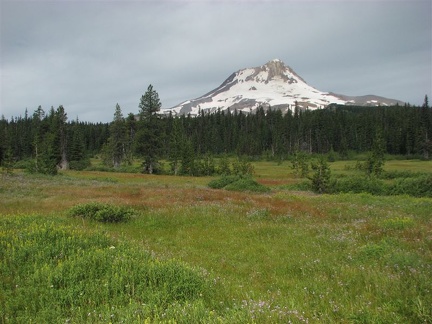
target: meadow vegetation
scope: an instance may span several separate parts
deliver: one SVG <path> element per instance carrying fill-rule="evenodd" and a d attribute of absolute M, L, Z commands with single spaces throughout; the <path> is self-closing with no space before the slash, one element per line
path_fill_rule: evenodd
<path fill-rule="evenodd" d="M 372 177 L 366 181 L 355 160 L 328 163 L 333 183 L 348 188 L 327 194 L 316 194 L 311 189 L 313 175 L 324 166 L 309 169 L 304 178 L 286 162 L 253 162 L 254 177 L 226 176 L 221 178 L 156 175 L 92 171 L 62 171 L 56 176 L 29 174 L 16 170 L 2 175 L 0 186 L 0 317 L 2 323 L 46 322 L 53 323 L 141 323 L 145 322 L 212 323 L 314 323 L 432 323 L 432 196 L 423 188 L 429 188 L 432 169 L 430 161 L 387 160 L 380 178 Z M 414 186 L 420 190 L 418 195 L 412 194 Z M 267 188 L 255 193 L 253 187 Z"/>

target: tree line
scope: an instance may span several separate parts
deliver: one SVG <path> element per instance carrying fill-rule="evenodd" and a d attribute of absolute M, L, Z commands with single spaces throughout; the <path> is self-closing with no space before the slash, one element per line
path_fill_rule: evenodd
<path fill-rule="evenodd" d="M 297 107 L 286 113 L 268 108 L 259 108 L 253 113 L 226 110 L 209 113 L 202 111 L 195 117 L 188 115 L 176 116 L 160 114 L 161 102 L 157 92 L 150 85 L 139 101 L 137 115 L 130 113 L 125 117 L 119 104 L 115 105 L 113 121 L 109 123 L 90 123 L 77 120 L 68 121 L 66 112 L 63 106 L 45 112 L 40 105 L 30 116 L 26 110 L 24 116 L 0 120 L 0 166 L 12 166 L 26 161 L 28 170 L 55 175 L 59 169 L 84 169 L 90 165 L 90 157 L 99 155 L 104 164 L 115 169 L 130 164 L 137 159 L 142 160 L 142 172 L 149 173 L 161 172 L 160 160 L 168 161 L 170 173 L 196 175 L 215 171 L 213 156 L 222 157 L 221 164 L 227 156 L 284 160 L 290 158 L 299 152 L 308 154 L 333 152 L 346 159 L 352 151 L 356 153 L 372 151 L 375 137 L 380 136 L 385 154 L 413 156 L 429 159 L 432 152 L 432 112 L 426 95 L 422 106 L 401 105 L 393 106 L 363 107 L 332 104 L 325 108 L 316 110 L 303 110 Z"/>

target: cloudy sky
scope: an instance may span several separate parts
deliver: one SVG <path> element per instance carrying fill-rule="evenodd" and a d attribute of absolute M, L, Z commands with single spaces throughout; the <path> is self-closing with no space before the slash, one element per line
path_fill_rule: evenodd
<path fill-rule="evenodd" d="M 70 119 L 95 122 L 108 122 L 112 120 L 116 103 L 120 104 L 124 114 L 137 113 L 140 98 L 150 83 L 159 94 L 163 107 L 168 108 L 186 100 L 196 98 L 217 87 L 232 73 L 242 68 L 259 66 L 275 58 L 282 60 L 299 74 L 310 85 L 322 91 L 331 91 L 347 95 L 360 95 L 373 94 L 421 105 L 425 94 L 431 96 L 432 62 L 432 2 L 411 0 L 341 1 L 334 0 L 310 1 L 197 1 L 122 1 L 118 0 L 78 1 L 40 1 L 0 0 L 1 20 L 0 69 L 1 75 L 0 112 L 6 119 L 24 114 L 26 107 L 31 115 L 40 104 L 45 111 L 63 104 Z"/>

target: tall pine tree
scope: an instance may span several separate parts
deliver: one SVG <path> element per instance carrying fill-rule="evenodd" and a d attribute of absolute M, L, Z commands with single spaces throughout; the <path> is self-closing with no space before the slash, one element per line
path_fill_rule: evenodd
<path fill-rule="evenodd" d="M 141 98 L 139 105 L 139 115 L 138 128 L 136 136 L 136 152 L 141 155 L 144 160 L 143 163 L 143 172 L 151 174 L 158 171 L 159 162 L 158 158 L 161 151 L 162 137 L 160 119 L 158 113 L 161 107 L 161 104 L 158 93 L 154 90 L 152 85 L 150 84 L 145 93 Z"/>
<path fill-rule="evenodd" d="M 120 167 L 122 163 L 126 158 L 126 154 L 127 132 L 125 120 L 122 113 L 121 108 L 117 102 L 115 110 L 114 118 L 109 128 L 110 132 L 110 136 L 104 146 L 103 151 L 103 159 L 106 164 L 115 168 Z"/>

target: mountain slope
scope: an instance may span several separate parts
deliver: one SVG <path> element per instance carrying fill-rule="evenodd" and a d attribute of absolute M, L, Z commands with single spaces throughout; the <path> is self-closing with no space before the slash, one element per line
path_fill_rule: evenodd
<path fill-rule="evenodd" d="M 301 108 L 315 109 L 324 107 L 332 103 L 341 104 L 378 105 L 393 105 L 400 101 L 373 96 L 354 97 L 319 91 L 308 84 L 288 66 L 279 60 L 275 59 L 259 67 L 242 69 L 232 74 L 217 88 L 196 99 L 188 100 L 178 105 L 163 111 L 167 113 L 171 111 L 175 114 L 186 114 L 197 115 L 200 110 L 211 112 L 228 109 L 249 112 L 254 110 L 260 106 L 283 110 L 292 109 L 297 105 Z"/>

